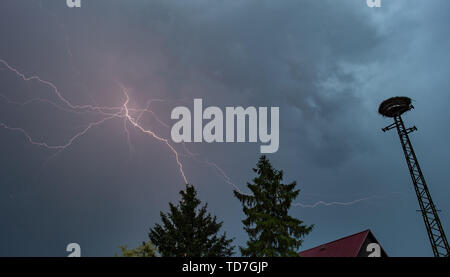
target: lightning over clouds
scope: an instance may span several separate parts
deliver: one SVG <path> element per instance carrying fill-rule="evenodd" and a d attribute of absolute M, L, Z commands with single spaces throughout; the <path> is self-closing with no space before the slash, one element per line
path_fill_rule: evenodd
<path fill-rule="evenodd" d="M 43 141 L 37 141 L 23 128 L 14 126 L 10 126 L 0 121 L 0 127 L 13 131 L 20 132 L 28 142 L 34 145 L 44 147 L 51 150 L 64 150 L 68 148 L 79 138 L 87 134 L 93 128 L 113 119 L 119 119 L 123 120 L 123 127 L 127 137 L 128 146 L 131 150 L 131 139 L 129 130 L 127 126 L 133 127 L 166 145 L 169 151 L 173 154 L 183 181 L 187 184 L 188 180 L 183 169 L 183 164 L 180 158 L 180 154 L 167 138 L 161 137 L 151 130 L 139 123 L 144 113 L 151 113 L 160 125 L 168 128 L 169 126 L 160 119 L 150 107 L 152 103 L 165 101 L 161 99 L 154 99 L 148 100 L 146 107 L 142 109 L 131 108 L 128 106 L 130 101 L 129 93 L 125 86 L 119 82 L 117 82 L 125 98 L 123 105 L 115 107 L 88 105 L 79 105 L 73 104 L 65 98 L 55 84 L 38 76 L 26 76 L 3 59 L 0 59 L 0 63 L 11 72 L 15 74 L 25 81 L 36 81 L 51 88 L 57 97 L 66 107 L 62 107 L 56 103 L 45 99 L 36 98 L 22 102 L 11 101 L 5 96 L 1 95 L 8 103 L 25 106 L 34 102 L 41 102 L 48 103 L 66 111 L 78 113 L 88 112 L 97 113 L 104 117 L 99 120 L 91 122 L 84 128 L 80 131 L 76 133 L 65 142 L 58 145 L 53 145 Z M 319 201 L 313 205 L 309 205 L 300 203 L 293 203 L 293 207 L 314 208 L 320 205 L 329 206 L 337 205 L 342 206 L 349 206 L 375 197 L 367 197 L 347 202 L 329 202 Z M 219 165 L 207 159 L 200 160 L 217 171 L 226 183 L 242 194 L 242 191 L 231 179 Z M 198 161 L 198 153 L 192 153 L 183 142 L 181 145 L 188 155 L 187 156 Z M 134 117 L 132 113 L 138 115 Z"/>
<path fill-rule="evenodd" d="M 168 202 L 177 203 L 178 191 L 188 182 L 197 186 L 200 199 L 223 221 L 226 231 L 235 237 L 238 244 L 246 243 L 241 223 L 242 209 L 231 191 L 250 193 L 245 184 L 254 178 L 253 168 L 260 155 L 259 147 L 251 143 L 175 143 L 171 138 L 171 110 L 179 105 L 191 108 L 194 99 L 202 99 L 205 107 L 279 107 L 279 150 L 267 156 L 274 167 L 283 170 L 286 182 L 297 181 L 300 195 L 292 204 L 291 215 L 317 227 L 304 242 L 305 248 L 369 228 L 392 249 L 385 249 L 393 255 L 421 255 L 429 250 L 413 197 L 398 197 L 413 192 L 397 139 L 380 131 L 387 122 L 376 113 L 379 103 L 390 96 L 404 95 L 416 100 L 416 110 L 404 119 L 422 130 L 412 137 L 440 209 L 449 210 L 446 169 L 450 148 L 446 147 L 450 129 L 441 121 L 449 117 L 449 38 L 450 2 L 445 0 L 426 1 L 412 0 L 384 1 L 382 8 L 368 8 L 365 1 L 247 0 L 237 1 L 203 0 L 173 1 L 163 0 L 141 1 L 106 0 L 84 1 L 81 8 L 67 8 L 64 0 L 3 0 L 0 9 L 0 215 L 3 223 L 0 229 L 0 255 L 65 255 L 63 247 L 70 241 L 79 241 L 87 255 L 113 255 L 120 244 L 133 245 L 147 238 L 147 229 L 159 219 L 159 211 L 165 211 Z M 449 229 L 444 211 L 442 222 Z M 404 225 L 410 230 L 405 236 Z"/>

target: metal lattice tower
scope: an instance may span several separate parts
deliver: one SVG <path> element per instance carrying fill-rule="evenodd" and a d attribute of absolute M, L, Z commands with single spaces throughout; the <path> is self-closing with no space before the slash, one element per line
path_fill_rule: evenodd
<path fill-rule="evenodd" d="M 394 118 L 394 123 L 382 129 L 384 132 L 396 128 L 399 136 L 414 187 L 418 200 L 423 219 L 425 224 L 434 255 L 436 257 L 448 257 L 450 253 L 450 249 L 436 209 L 433 202 L 424 177 L 414 151 L 408 134 L 418 129 L 415 126 L 410 128 L 406 128 L 402 119 L 401 115 L 406 112 L 414 108 L 411 104 L 411 99 L 407 97 L 393 97 L 382 102 L 379 108 L 379 113 L 384 116 Z"/>

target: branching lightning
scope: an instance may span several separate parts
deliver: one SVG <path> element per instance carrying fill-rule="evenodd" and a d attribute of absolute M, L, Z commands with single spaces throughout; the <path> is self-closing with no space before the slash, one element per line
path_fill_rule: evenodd
<path fill-rule="evenodd" d="M 57 150 L 56 154 L 70 147 L 76 140 L 85 135 L 92 129 L 110 120 L 117 119 L 122 121 L 130 151 L 132 150 L 130 128 L 133 128 L 166 145 L 168 149 L 173 155 L 183 181 L 187 184 L 188 180 L 184 171 L 182 162 L 179 156 L 185 156 L 204 163 L 215 170 L 224 180 L 228 185 L 232 186 L 234 190 L 244 194 L 241 189 L 237 186 L 220 166 L 208 159 L 200 158 L 200 154 L 194 153 L 188 149 L 183 142 L 182 146 L 187 155 L 178 152 L 171 144 L 168 139 L 157 134 L 152 130 L 145 127 L 140 123 L 141 119 L 145 113 L 150 113 L 157 122 L 166 129 L 171 127 L 158 117 L 158 116 L 150 107 L 153 102 L 163 102 L 166 100 L 160 99 L 152 99 L 148 101 L 145 108 L 141 109 L 129 108 L 130 96 L 129 92 L 125 86 L 119 82 L 118 83 L 125 100 L 121 106 L 114 107 L 93 105 L 80 105 L 74 104 L 64 97 L 55 84 L 36 75 L 32 76 L 27 76 L 1 58 L 0 63 L 11 72 L 15 74 L 24 81 L 35 81 L 52 89 L 56 96 L 63 105 L 57 103 L 46 99 L 36 98 L 22 102 L 14 101 L 10 100 L 7 96 L 0 94 L 0 98 L 7 103 L 17 105 L 24 106 L 36 103 L 43 103 L 51 105 L 66 112 L 82 114 L 88 113 L 102 116 L 101 119 L 88 123 L 82 130 L 72 135 L 65 143 L 57 144 L 51 144 L 47 142 L 35 140 L 26 130 L 20 127 L 12 126 L 0 121 L 0 127 L 9 130 L 21 133 L 30 144 L 52 150 Z M 305 208 L 316 208 L 322 206 L 351 206 L 361 202 L 380 197 L 381 196 L 370 196 L 346 202 L 341 202 L 337 201 L 331 202 L 319 201 L 313 204 L 293 203 L 291 206 Z"/>
<path fill-rule="evenodd" d="M 166 144 L 171 151 L 172 151 L 175 156 L 175 158 L 179 168 L 179 170 L 186 184 L 188 183 L 187 179 L 183 170 L 183 166 L 179 158 L 179 155 L 175 148 L 170 144 L 167 138 L 163 138 L 157 135 L 152 131 L 148 129 L 146 129 L 142 126 L 132 117 L 130 115 L 128 107 L 129 100 L 129 96 L 126 88 L 122 85 L 121 85 L 123 93 L 124 93 L 126 97 L 126 101 L 123 105 L 123 109 L 125 112 L 124 116 L 134 127 L 138 129 L 144 133 L 149 135 L 154 138 Z"/>
<path fill-rule="evenodd" d="M 68 140 L 65 144 L 57 145 L 51 145 L 45 142 L 37 141 L 36 141 L 31 137 L 27 131 L 22 128 L 18 127 L 12 127 L 7 125 L 2 122 L 0 122 L 0 126 L 6 129 L 14 131 L 17 131 L 23 134 L 31 144 L 44 147 L 48 149 L 55 149 L 60 150 L 65 149 L 72 145 L 73 142 L 80 137 L 86 134 L 90 129 L 103 123 L 106 121 L 115 117 L 115 115 L 113 116 L 108 117 L 101 119 L 101 120 L 89 123 L 88 126 L 81 131 L 77 133 Z"/>
<path fill-rule="evenodd" d="M 14 73 L 24 81 L 36 81 L 51 88 L 61 102 L 68 107 L 70 112 L 95 112 L 104 116 L 101 120 L 96 121 L 89 123 L 87 127 L 74 135 L 65 143 L 60 145 L 51 145 L 46 142 L 38 141 L 34 140 L 30 134 L 25 129 L 18 127 L 10 126 L 3 122 L 0 122 L 0 126 L 6 129 L 22 133 L 31 144 L 51 149 L 62 150 L 71 146 L 73 142 L 85 134 L 94 127 L 102 124 L 107 121 L 115 118 L 122 119 L 124 123 L 124 129 L 127 135 L 128 142 L 131 148 L 130 135 L 127 125 L 129 124 L 144 133 L 165 144 L 174 155 L 175 159 L 184 182 L 189 183 L 183 170 L 183 166 L 178 153 L 174 147 L 170 143 L 167 138 L 160 137 L 153 131 L 142 126 L 139 122 L 139 120 L 143 113 L 148 112 L 154 113 L 148 107 L 144 109 L 133 109 L 128 107 L 129 101 L 129 95 L 127 89 L 122 85 L 120 85 L 126 99 L 122 106 L 114 107 L 87 105 L 77 105 L 73 104 L 63 96 L 55 84 L 49 81 L 43 79 L 37 75 L 28 77 L 17 69 L 1 58 L 0 62 L 5 68 Z M 35 101 L 46 102 L 59 108 L 66 109 L 55 103 L 47 100 L 38 98 L 23 102 L 16 102 L 9 100 L 5 95 L 0 96 L 9 103 L 21 105 L 26 105 Z M 140 114 L 138 119 L 133 118 L 130 112 L 138 112 Z"/>
<path fill-rule="evenodd" d="M 291 205 L 295 207 L 310 208 L 315 208 L 322 205 L 323 206 L 350 206 L 355 204 L 361 202 L 371 199 L 375 198 L 377 196 L 369 196 L 371 197 L 366 197 L 347 202 L 337 202 L 339 201 L 331 202 L 319 201 L 313 204 L 305 204 L 297 202 L 298 203 L 294 203 Z"/>

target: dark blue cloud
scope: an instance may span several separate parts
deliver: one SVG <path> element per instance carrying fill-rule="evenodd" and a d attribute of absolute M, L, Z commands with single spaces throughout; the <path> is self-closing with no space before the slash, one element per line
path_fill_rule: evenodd
<path fill-rule="evenodd" d="M 405 94 L 415 100 L 416 109 L 405 117 L 406 123 L 418 125 L 419 131 L 412 138 L 436 202 L 443 211 L 449 209 L 445 170 L 450 152 L 445 146 L 449 131 L 444 121 L 448 116 L 449 65 L 447 28 L 450 19 L 447 1 L 384 1 L 381 9 L 370 9 L 361 1 L 255 1 L 84 1 L 81 9 L 68 9 L 63 1 L 7 1 L 0 3 L 0 58 L 6 60 L 27 75 L 37 75 L 56 84 L 66 98 L 73 103 L 118 106 L 126 100 L 117 83 L 123 83 L 131 92 L 131 105 L 143 107 L 150 98 L 166 99 L 152 106 L 162 121 L 170 123 L 170 110 L 177 105 L 192 106 L 194 97 L 202 97 L 206 106 L 280 106 L 280 151 L 269 156 L 275 167 L 284 169 L 286 181 L 297 180 L 302 192 L 298 200 L 305 204 L 313 204 L 320 200 L 348 202 L 370 196 L 370 200 L 351 205 L 292 209 L 292 214 L 317 227 L 305 240 L 305 249 L 370 227 L 389 255 L 432 255 L 419 213 L 415 212 L 417 205 L 398 139 L 394 133 L 383 134 L 380 129 L 390 122 L 377 114 L 377 106 L 384 98 Z M 53 156 L 54 152 L 28 144 L 22 134 L 0 128 L 0 220 L 0 255 L 65 255 L 65 246 L 72 241 L 80 243 L 83 255 L 115 255 L 120 244 L 137 245 L 145 239 L 149 227 L 159 221 L 159 210 L 168 210 L 168 201 L 176 202 L 183 182 L 172 154 L 165 145 L 130 128 L 131 150 L 121 120 L 113 120 L 91 131 L 66 150 Z M 242 187 L 253 177 L 251 169 L 259 156 L 259 146 L 252 144 L 191 144 L 189 149 L 200 154 L 197 160 L 182 156 L 188 180 L 198 187 L 200 197 L 224 223 L 224 229 L 241 244 L 247 239 L 241 225 L 242 212 L 238 202 L 232 197 L 232 189 L 218 171 L 203 162 L 207 159 L 221 166 L 234 183 Z M 24 106 L 10 104 L 0 98 L 0 121 L 27 129 L 37 139 L 60 144 L 93 119 L 95 115 L 72 114 L 43 103 Z M 13 101 L 24 101 L 39 97 L 60 103 L 49 87 L 35 82 L 24 82 L 0 64 L 0 93 Z M 147 115 L 142 122 L 164 136 L 170 137 L 169 130 Z M 442 213 L 444 228 L 448 229 L 448 218 Z"/>

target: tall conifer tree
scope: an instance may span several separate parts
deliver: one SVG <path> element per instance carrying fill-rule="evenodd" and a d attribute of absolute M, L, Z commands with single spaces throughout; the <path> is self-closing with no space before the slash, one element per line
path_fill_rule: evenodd
<path fill-rule="evenodd" d="M 170 207 L 170 211 L 168 214 L 160 213 L 162 221 L 162 225 L 156 224 L 154 228 L 150 230 L 149 237 L 152 243 L 157 246 L 159 252 L 162 256 L 181 257 L 185 256 L 190 257 L 211 257 L 232 256 L 234 247 L 230 245 L 234 239 L 227 239 L 225 234 L 219 235 L 218 233 L 223 223 L 217 221 L 216 216 L 211 216 L 207 211 L 207 203 L 198 209 L 201 202 L 197 197 L 197 193 L 193 185 L 186 185 L 186 191 L 180 191 L 182 198 L 178 206 L 169 203 Z"/>
<path fill-rule="evenodd" d="M 249 239 L 247 243 L 247 247 L 239 247 L 243 256 L 269 257 L 278 256 L 297 256 L 296 250 L 300 247 L 303 241 L 301 238 L 310 233 L 314 225 L 307 226 L 300 220 L 287 215 L 292 203 L 292 202 L 299 194 L 300 190 L 295 190 L 296 183 L 295 181 L 289 184 L 282 184 L 283 172 L 278 170 L 274 169 L 268 160 L 265 156 L 261 156 L 257 164 L 257 168 L 252 169 L 258 175 L 253 179 L 253 183 L 248 183 L 248 187 L 253 194 L 245 194 L 235 191 L 233 192 L 243 206 L 243 211 L 246 217 L 243 221 L 244 226 L 244 230 L 248 233 Z"/>

